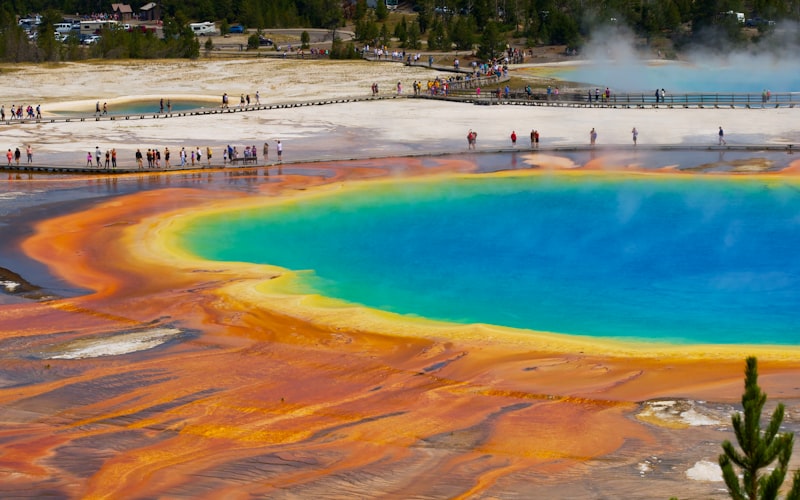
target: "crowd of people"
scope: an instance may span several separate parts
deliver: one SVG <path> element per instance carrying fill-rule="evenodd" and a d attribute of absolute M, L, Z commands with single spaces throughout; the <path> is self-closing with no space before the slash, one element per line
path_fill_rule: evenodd
<path fill-rule="evenodd" d="M 13 163 L 19 166 L 22 154 L 19 147 L 16 147 L 13 152 L 9 147 L 6 155 L 7 157 L 7 166 L 12 166 Z M 27 160 L 27 164 L 33 164 L 33 150 L 30 144 L 25 147 Z"/>
<path fill-rule="evenodd" d="M 35 108 L 31 105 L 23 106 L 25 105 L 12 105 L 8 112 L 8 118 L 11 120 L 36 119 L 41 119 L 41 105 L 36 104 Z M 0 121 L 6 121 L 6 112 L 5 105 L 0 105 Z"/>
<path fill-rule="evenodd" d="M 242 93 L 239 100 L 239 108 L 243 108 L 251 106 L 251 104 L 256 106 L 260 106 L 260 91 L 257 90 L 254 95 L 254 97 L 252 100 L 250 94 L 246 94 Z M 227 93 L 223 93 L 221 101 L 221 108 L 226 109 L 230 109 L 230 98 Z"/>
<path fill-rule="evenodd" d="M 141 148 L 137 149 L 134 155 L 134 159 L 138 169 L 155 169 L 168 168 L 211 167 L 213 157 L 213 150 L 212 146 L 206 146 L 204 150 L 197 146 L 193 148 L 181 147 L 177 154 L 177 165 L 168 146 L 161 149 L 156 147 L 148 148 L 143 153 Z M 117 148 L 106 149 L 104 153 L 98 145 L 94 151 L 87 151 L 85 166 L 103 169 L 117 169 Z M 240 152 L 239 147 L 228 144 L 223 149 L 223 166 L 235 163 L 241 160 L 257 162 L 259 157 L 257 145 L 248 145 Z M 18 148 L 15 153 L 9 148 L 8 153 L 8 165 L 12 165 L 14 161 L 19 165 L 20 152 Z M 275 148 L 278 162 L 282 161 L 283 146 L 280 140 L 277 140 Z M 269 161 L 269 142 L 263 142 L 263 162 Z M 29 163 L 32 163 L 32 148 L 28 145 L 28 155 Z"/>

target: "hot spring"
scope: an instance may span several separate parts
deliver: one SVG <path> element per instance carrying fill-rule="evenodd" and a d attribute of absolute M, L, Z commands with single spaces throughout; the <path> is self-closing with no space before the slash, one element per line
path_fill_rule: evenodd
<path fill-rule="evenodd" d="M 179 235 L 181 245 L 204 259 L 271 264 L 295 271 L 302 293 L 317 293 L 351 303 L 401 314 L 460 323 L 486 323 L 523 329 L 589 336 L 686 343 L 798 344 L 798 308 L 800 304 L 800 192 L 797 181 L 787 177 L 657 176 L 582 172 L 558 174 L 530 173 L 511 176 L 479 175 L 424 182 L 398 181 L 388 184 L 350 186 L 338 193 L 290 199 L 276 207 L 229 211 L 199 218 Z"/>
<path fill-rule="evenodd" d="M 584 83 L 591 86 L 608 87 L 615 92 L 646 92 L 663 88 L 672 93 L 698 92 L 708 94 L 727 92 L 760 94 L 763 90 L 768 89 L 773 93 L 800 91 L 800 76 L 793 66 L 785 61 L 778 62 L 768 57 L 759 58 L 742 56 L 720 61 L 708 58 L 687 62 L 661 61 L 649 63 L 641 60 L 598 60 L 556 71 L 553 76 L 565 80 Z"/>

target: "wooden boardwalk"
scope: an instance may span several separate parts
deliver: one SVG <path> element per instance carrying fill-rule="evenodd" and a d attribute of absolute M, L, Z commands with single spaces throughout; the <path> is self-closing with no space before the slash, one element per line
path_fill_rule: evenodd
<path fill-rule="evenodd" d="M 245 172 L 263 169 L 263 174 L 279 173 L 282 168 L 297 164 L 310 164 L 322 162 L 363 160 L 368 159 L 390 158 L 398 155 L 387 154 L 383 156 L 353 157 L 307 159 L 280 162 L 260 160 L 254 164 L 243 165 L 227 163 L 214 163 L 210 165 L 198 162 L 194 165 L 151 168 L 139 168 L 128 165 L 116 168 L 33 164 L 7 165 L 0 165 L 0 172 L 23 174 L 52 174 L 99 175 L 146 174 L 183 173 L 205 171 Z M 593 146 L 586 144 L 544 145 L 534 149 L 526 146 L 503 148 L 484 147 L 477 150 L 452 150 L 428 151 L 401 155 L 405 157 L 424 156 L 434 156 L 511 153 L 521 154 L 586 153 L 596 152 L 601 153 L 642 151 L 721 152 L 785 153 L 792 154 L 800 151 L 800 146 L 791 144 L 782 145 L 774 144 L 743 144 L 718 146 L 714 145 L 672 145 L 662 144 L 633 146 L 629 144 L 606 144 Z"/>
<path fill-rule="evenodd" d="M 19 119 L 8 119 L 0 121 L 0 126 L 19 126 L 29 124 L 49 124 L 131 120 L 162 119 L 179 117 L 212 115 L 283 109 L 313 106 L 394 99 L 407 97 L 389 93 L 381 95 L 355 96 L 338 98 L 320 99 L 305 101 L 290 101 L 278 103 L 239 106 L 235 104 L 225 108 L 220 106 L 170 112 L 158 112 L 98 115 L 94 113 L 74 116 L 55 116 L 36 119 L 23 118 Z"/>

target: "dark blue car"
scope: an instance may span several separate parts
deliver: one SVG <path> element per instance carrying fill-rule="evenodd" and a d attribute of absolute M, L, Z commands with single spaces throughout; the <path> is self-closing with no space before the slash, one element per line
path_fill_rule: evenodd
<path fill-rule="evenodd" d="M 234 25 L 229 28 L 229 33 L 233 33 L 231 34 L 238 33 L 244 33 L 244 27 L 241 25 Z"/>

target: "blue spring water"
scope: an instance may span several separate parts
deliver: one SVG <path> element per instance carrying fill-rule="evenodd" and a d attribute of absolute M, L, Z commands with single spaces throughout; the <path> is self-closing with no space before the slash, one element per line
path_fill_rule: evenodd
<path fill-rule="evenodd" d="M 108 115 L 147 114 L 158 113 L 160 110 L 160 103 L 158 99 L 153 100 L 128 102 L 108 105 Z M 215 107 L 214 103 L 206 101 L 184 100 L 172 100 L 172 112 L 174 113 L 203 108 L 211 108 Z M 74 116 L 91 114 L 95 114 L 95 105 L 93 104 L 84 111 L 63 111 L 53 110 L 54 113 L 66 116 Z M 165 98 L 164 103 L 164 112 L 167 113 L 167 101 Z M 102 110 L 102 101 L 100 104 Z"/>
<path fill-rule="evenodd" d="M 794 181 L 690 177 L 660 178 L 587 174 L 500 178 L 479 176 L 432 183 L 399 183 L 378 189 L 366 186 L 344 195 L 293 201 L 276 208 L 234 212 L 202 218 L 181 235 L 181 244 L 202 257 L 213 260 L 267 263 L 295 270 L 314 270 L 302 278 L 307 290 L 388 311 L 462 323 L 484 323 L 571 334 L 669 342 L 716 343 L 797 344 L 800 297 L 800 192 Z"/>
<path fill-rule="evenodd" d="M 688 63 L 665 62 L 658 64 L 647 64 L 641 61 L 619 62 L 606 62 L 566 68 L 555 74 L 557 78 L 600 86 L 601 90 L 607 86 L 614 92 L 644 92 L 648 95 L 655 89 L 663 89 L 672 94 L 690 92 L 709 94 L 729 92 L 759 94 L 767 88 L 773 93 L 780 92 L 800 92 L 800 75 L 793 66 L 785 61 L 775 61 L 768 57 L 760 58 L 747 57 L 738 59 L 734 58 L 726 63 L 715 61 Z"/>

